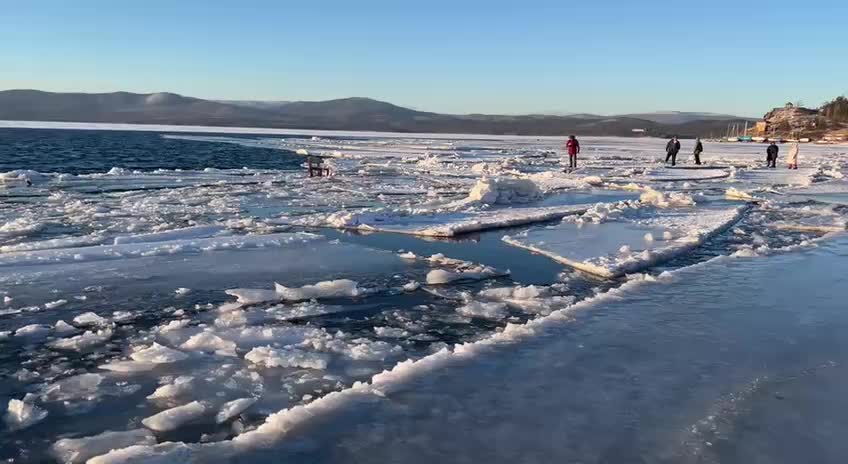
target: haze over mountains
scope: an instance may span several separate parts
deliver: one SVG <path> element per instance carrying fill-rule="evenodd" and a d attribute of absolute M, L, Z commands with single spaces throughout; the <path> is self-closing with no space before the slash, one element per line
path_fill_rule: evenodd
<path fill-rule="evenodd" d="M 544 114 L 526 115 L 489 115 L 479 114 L 457 115 L 419 111 L 367 98 L 358 97 L 315 102 L 295 101 L 217 101 L 200 99 L 169 93 L 142 94 L 122 92 L 96 94 L 82 93 L 57 93 L 34 90 L 0 90 L 0 120 L 22 120 L 228 126 L 339 130 L 533 135 L 562 135 L 568 133 L 583 135 L 613 135 L 620 136 L 647 135 L 664 136 L 674 134 L 685 137 L 722 135 L 730 123 L 740 123 L 752 119 L 707 113 L 675 112 L 646 113 L 611 116 L 583 114 L 559 115 Z M 633 132 L 638 128 L 645 132 Z"/>

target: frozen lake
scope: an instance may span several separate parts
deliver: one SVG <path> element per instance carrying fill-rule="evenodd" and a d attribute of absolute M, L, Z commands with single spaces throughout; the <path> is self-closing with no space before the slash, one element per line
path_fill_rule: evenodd
<path fill-rule="evenodd" d="M 843 462 L 847 454 L 836 438 L 848 429 L 839 411 L 844 380 L 844 318 L 848 147 L 803 145 L 798 171 L 764 168 L 764 144 L 705 144 L 704 169 L 671 169 L 663 166 L 663 139 L 585 138 L 579 170 L 564 173 L 558 138 L 351 133 L 226 131 L 131 127 L 58 129 L 0 128 L 0 366 L 3 413 L 0 457 L 17 462 L 186 462 L 279 462 L 480 462 L 796 462 L 812 457 L 818 462 Z M 301 166 L 305 153 L 326 156 L 334 176 L 309 179 Z"/>

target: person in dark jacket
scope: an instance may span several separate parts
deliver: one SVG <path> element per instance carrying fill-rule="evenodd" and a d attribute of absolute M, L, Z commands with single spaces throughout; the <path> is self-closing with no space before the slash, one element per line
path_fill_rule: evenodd
<path fill-rule="evenodd" d="M 668 163 L 670 159 L 673 167 L 676 165 L 676 157 L 680 149 L 680 143 L 677 137 L 675 136 L 668 142 L 666 147 L 667 155 L 665 162 Z"/>
<path fill-rule="evenodd" d="M 696 165 L 701 165 L 700 155 L 703 151 L 703 145 L 700 139 L 701 138 L 696 138 L 696 141 L 693 153 L 694 154 L 695 162 Z"/>
<path fill-rule="evenodd" d="M 767 168 L 776 168 L 776 163 L 778 155 L 779 148 L 773 140 L 767 148 Z"/>
<path fill-rule="evenodd" d="M 566 147 L 569 158 L 569 168 L 574 170 L 577 166 L 577 156 L 580 151 L 580 145 L 575 136 L 574 135 L 570 135 L 566 143 Z"/>

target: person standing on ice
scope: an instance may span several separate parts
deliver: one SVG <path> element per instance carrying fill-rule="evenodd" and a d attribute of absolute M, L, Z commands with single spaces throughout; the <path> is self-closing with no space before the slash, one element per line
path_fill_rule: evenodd
<path fill-rule="evenodd" d="M 667 144 L 666 148 L 667 156 L 665 162 L 668 163 L 670 159 L 673 167 L 676 165 L 676 157 L 679 151 L 681 146 L 677 136 L 674 136 Z"/>
<path fill-rule="evenodd" d="M 569 169 L 576 169 L 577 165 L 577 156 L 580 151 L 580 145 L 578 141 L 574 135 L 570 135 L 566 143 L 566 147 L 569 158 Z"/>
<path fill-rule="evenodd" d="M 767 149 L 767 168 L 776 168 L 776 161 L 778 156 L 779 148 L 773 140 Z"/>
<path fill-rule="evenodd" d="M 694 154 L 695 162 L 696 165 L 701 165 L 700 155 L 703 151 L 703 146 L 701 141 L 700 138 L 696 138 L 696 142 L 693 153 Z"/>
<path fill-rule="evenodd" d="M 800 147 L 798 142 L 793 142 L 789 150 L 787 158 L 788 166 L 789 169 L 797 169 L 798 158 Z"/>

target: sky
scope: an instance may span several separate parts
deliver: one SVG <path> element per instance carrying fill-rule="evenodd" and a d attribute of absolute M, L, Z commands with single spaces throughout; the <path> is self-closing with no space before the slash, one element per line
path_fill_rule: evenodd
<path fill-rule="evenodd" d="M 356 96 L 369 97 L 423 110 L 452 113 L 576 113 L 615 114 L 658 111 L 706 111 L 756 117 L 790 100 L 814 106 L 848 92 L 848 39 L 845 34 L 848 0 L 746 2 L 717 0 L 695 2 L 687 0 L 490 1 L 462 0 L 393 1 L 129 0 L 0 0 L 0 89 L 31 88 L 52 91 L 108 92 L 121 90 L 145 93 L 167 91 L 201 98 L 255 100 L 320 100 Z"/>

